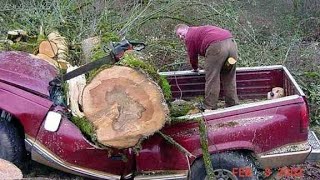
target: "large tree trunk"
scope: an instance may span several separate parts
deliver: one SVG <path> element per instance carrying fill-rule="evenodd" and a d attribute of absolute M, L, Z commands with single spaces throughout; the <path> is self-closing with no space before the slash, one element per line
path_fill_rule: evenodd
<path fill-rule="evenodd" d="M 113 67 L 102 70 L 87 84 L 83 91 L 82 101 L 84 114 L 88 120 L 92 122 L 96 130 L 97 140 L 98 142 L 108 146 L 119 148 L 124 148 L 131 147 L 137 144 L 141 138 L 148 136 L 162 128 L 166 121 L 168 113 L 168 108 L 166 104 L 161 90 L 159 86 L 145 74 L 131 68 L 123 66 L 113 66 Z"/>

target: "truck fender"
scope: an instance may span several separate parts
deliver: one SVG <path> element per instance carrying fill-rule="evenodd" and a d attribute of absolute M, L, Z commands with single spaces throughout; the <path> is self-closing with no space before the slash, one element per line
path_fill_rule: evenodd
<path fill-rule="evenodd" d="M 208 146 L 208 150 L 210 154 L 212 154 L 223 151 L 236 150 L 240 150 L 254 152 L 259 151 L 258 147 L 256 147 L 251 143 L 253 142 L 245 141 L 231 141 L 233 142 L 229 142 L 217 144 L 211 144 Z M 201 147 L 191 153 L 197 158 L 202 156 L 202 151 Z"/>
<path fill-rule="evenodd" d="M 53 103 L 49 100 L 18 88 L 10 85 L 6 84 L 0 82 L 0 110 L 3 110 L 9 113 L 17 119 L 22 125 L 24 129 L 25 133 L 34 138 L 35 138 L 40 127 L 46 115 Z"/>

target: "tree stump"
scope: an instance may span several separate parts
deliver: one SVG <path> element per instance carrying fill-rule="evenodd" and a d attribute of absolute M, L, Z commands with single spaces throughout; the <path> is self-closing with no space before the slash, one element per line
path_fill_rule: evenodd
<path fill-rule="evenodd" d="M 23 177 L 22 173 L 20 169 L 10 162 L 3 159 L 0 159 L 0 178 L 3 179 L 22 179 Z"/>
<path fill-rule="evenodd" d="M 84 114 L 89 121 L 92 122 L 96 130 L 97 141 L 104 145 L 119 148 L 124 148 L 131 147 L 137 144 L 141 138 L 148 136 L 162 128 L 166 121 L 169 111 L 160 87 L 147 75 L 132 68 L 121 66 L 113 66 L 113 67 L 102 70 L 87 84 L 83 91 L 82 101 Z"/>

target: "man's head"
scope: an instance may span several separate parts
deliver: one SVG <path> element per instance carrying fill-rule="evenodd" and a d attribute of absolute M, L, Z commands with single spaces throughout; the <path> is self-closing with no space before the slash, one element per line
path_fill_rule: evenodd
<path fill-rule="evenodd" d="M 185 40 L 185 38 L 189 28 L 189 26 L 185 24 L 179 24 L 175 26 L 175 33 L 179 39 L 184 40 Z"/>

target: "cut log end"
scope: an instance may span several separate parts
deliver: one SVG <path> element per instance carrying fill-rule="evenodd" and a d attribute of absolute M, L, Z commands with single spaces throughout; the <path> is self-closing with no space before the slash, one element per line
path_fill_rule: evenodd
<path fill-rule="evenodd" d="M 233 65 L 236 64 L 237 61 L 235 61 L 237 60 L 232 57 L 229 57 L 227 60 L 226 64 L 229 66 L 229 65 Z"/>
<path fill-rule="evenodd" d="M 1 159 L 0 160 L 0 175 L 1 179 L 22 179 L 23 177 L 21 170 L 13 164 L 8 161 Z"/>
<path fill-rule="evenodd" d="M 138 143 L 139 139 L 142 137 L 148 136 L 162 128 L 166 121 L 168 113 L 168 107 L 164 102 L 164 98 L 161 89 L 146 75 L 131 68 L 120 66 L 114 66 L 98 73 L 85 88 L 83 92 L 83 108 L 86 118 L 92 122 L 96 129 L 97 138 L 99 142 L 105 145 L 120 148 L 124 148 L 131 147 Z"/>
<path fill-rule="evenodd" d="M 58 49 L 57 45 L 54 43 L 50 41 L 42 41 L 39 46 L 39 52 L 40 54 L 44 54 L 51 58 L 55 57 L 57 55 Z"/>

